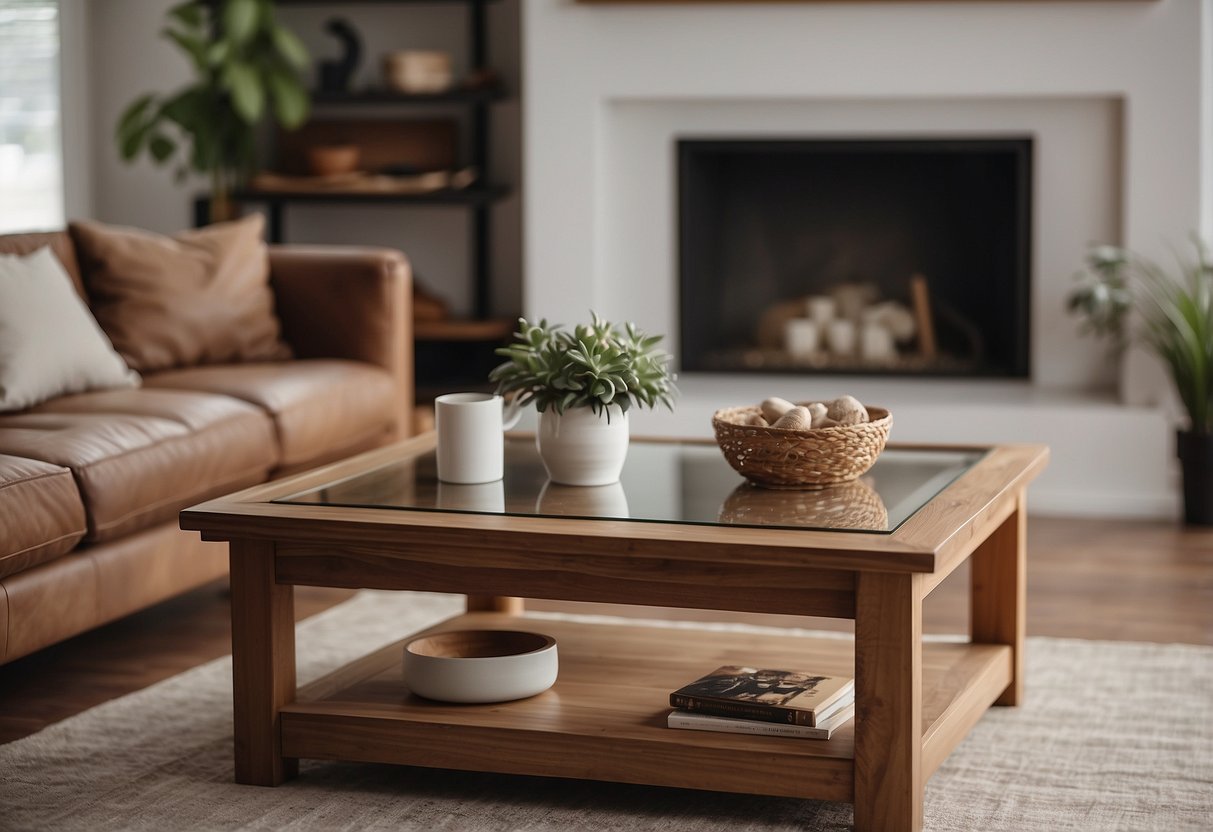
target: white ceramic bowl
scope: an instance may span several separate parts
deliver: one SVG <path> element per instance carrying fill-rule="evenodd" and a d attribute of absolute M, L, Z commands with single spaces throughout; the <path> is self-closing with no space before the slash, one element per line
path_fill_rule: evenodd
<path fill-rule="evenodd" d="M 518 631 L 465 630 L 441 633 L 416 639 L 404 647 L 404 681 L 411 691 L 428 699 L 464 704 L 504 702 L 533 696 L 550 688 L 557 678 L 558 664 L 556 640 L 548 635 Z"/>

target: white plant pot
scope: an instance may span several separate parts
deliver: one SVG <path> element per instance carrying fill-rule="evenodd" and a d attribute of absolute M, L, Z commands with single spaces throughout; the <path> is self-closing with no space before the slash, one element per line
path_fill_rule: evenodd
<path fill-rule="evenodd" d="M 628 416 L 616 407 L 611 407 L 609 422 L 606 413 L 597 416 L 588 406 L 566 410 L 562 415 L 551 409 L 542 413 L 536 440 L 539 453 L 550 478 L 554 483 L 579 486 L 602 486 L 617 482 L 625 462 L 629 440 Z"/>

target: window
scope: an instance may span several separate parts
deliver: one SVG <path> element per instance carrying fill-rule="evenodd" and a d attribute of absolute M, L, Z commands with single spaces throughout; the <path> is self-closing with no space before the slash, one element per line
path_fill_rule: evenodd
<path fill-rule="evenodd" d="M 0 0 L 0 233 L 57 228 L 64 224 L 60 122 L 59 69 L 59 18 L 57 0 Z"/>

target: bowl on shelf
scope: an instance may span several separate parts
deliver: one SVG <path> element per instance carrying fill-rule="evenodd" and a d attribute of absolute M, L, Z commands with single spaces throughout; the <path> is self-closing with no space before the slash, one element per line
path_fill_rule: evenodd
<path fill-rule="evenodd" d="M 885 447 L 892 422 L 891 412 L 881 407 L 865 406 L 870 420 L 863 424 L 794 430 L 745 424 L 748 418 L 761 411 L 757 406 L 720 409 L 714 415 L 712 421 L 717 442 L 728 463 L 749 481 L 764 488 L 798 490 L 813 490 L 855 480 L 869 470 Z"/>
<path fill-rule="evenodd" d="M 558 676 L 558 659 L 556 641 L 550 636 L 533 632 L 500 630 L 458 630 L 420 637 L 405 645 L 403 666 L 405 683 L 412 692 L 427 699 L 462 704 L 476 704 L 505 702 L 534 696 L 550 688 Z"/>
<path fill-rule="evenodd" d="M 361 160 L 361 150 L 359 146 L 351 144 L 320 144 L 307 148 L 307 160 L 309 172 L 314 176 L 325 177 L 339 176 L 357 171 Z"/>

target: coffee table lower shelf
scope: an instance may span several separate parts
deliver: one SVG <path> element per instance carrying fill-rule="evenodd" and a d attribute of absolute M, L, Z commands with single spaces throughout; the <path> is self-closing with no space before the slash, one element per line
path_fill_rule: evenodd
<path fill-rule="evenodd" d="M 554 688 L 534 698 L 496 705 L 456 706 L 429 702 L 409 694 L 402 680 L 402 642 L 386 647 L 298 690 L 297 700 L 281 709 L 282 754 L 288 757 L 354 761 L 586 779 L 853 802 L 854 720 L 826 741 L 667 729 L 668 692 L 720 666 L 730 664 L 809 669 L 828 674 L 853 674 L 855 645 L 849 639 L 723 632 L 657 626 L 556 620 L 494 613 L 469 613 L 446 621 L 427 632 L 455 629 L 523 629 L 550 634 L 558 640 L 560 675 Z M 1006 645 L 930 643 L 923 646 L 923 780 L 927 779 L 1012 680 L 1012 652 Z"/>

